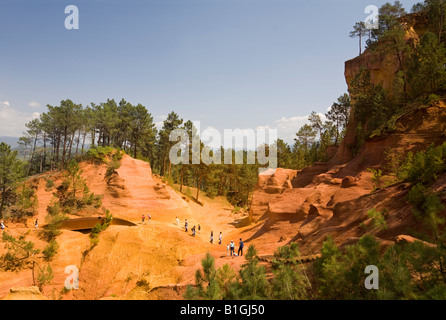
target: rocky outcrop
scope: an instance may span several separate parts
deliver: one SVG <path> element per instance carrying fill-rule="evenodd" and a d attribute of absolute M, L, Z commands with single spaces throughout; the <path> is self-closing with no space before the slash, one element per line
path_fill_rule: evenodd
<path fill-rule="evenodd" d="M 280 195 L 287 190 L 292 189 L 291 180 L 297 175 L 297 170 L 285 169 L 278 168 L 274 171 L 267 171 L 259 175 L 258 181 L 253 194 L 249 213 L 250 221 L 257 221 L 268 211 L 269 203 L 276 197 Z"/>
<path fill-rule="evenodd" d="M 405 58 L 401 55 L 398 56 L 396 51 L 385 51 L 385 54 L 377 50 L 366 49 L 364 53 L 357 57 L 345 62 L 345 69 L 344 73 L 346 82 L 349 89 L 351 85 L 352 80 L 362 67 L 370 71 L 371 83 L 376 86 L 380 86 L 390 94 L 395 83 L 395 78 L 400 68 L 400 64 L 404 62 Z M 406 32 L 405 38 L 407 43 L 415 46 L 426 31 L 427 17 L 423 14 L 410 14 L 400 18 L 401 23 L 405 26 Z M 351 115 L 345 136 L 334 158 L 337 162 L 346 163 L 354 158 L 355 154 L 353 148 L 356 144 L 356 132 L 357 124 L 353 116 L 354 110 Z"/>
<path fill-rule="evenodd" d="M 165 199 L 167 200 L 171 198 L 171 197 L 167 189 L 165 184 L 158 183 L 153 187 L 157 194 L 157 198 L 160 199 Z"/>
<path fill-rule="evenodd" d="M 44 296 L 43 296 L 38 287 L 34 286 L 30 286 L 32 287 L 19 287 L 11 288 L 9 293 L 5 298 L 4 296 L 3 300 L 47 300 L 49 299 Z"/>
<path fill-rule="evenodd" d="M 357 185 L 357 179 L 351 176 L 346 176 L 346 177 L 342 179 L 341 186 L 341 188 L 348 188 L 353 187 Z"/>
<path fill-rule="evenodd" d="M 115 198 L 121 198 L 125 197 L 129 195 L 128 192 L 125 187 L 125 180 L 121 178 L 117 172 L 115 170 L 107 179 L 107 186 L 111 196 Z"/>

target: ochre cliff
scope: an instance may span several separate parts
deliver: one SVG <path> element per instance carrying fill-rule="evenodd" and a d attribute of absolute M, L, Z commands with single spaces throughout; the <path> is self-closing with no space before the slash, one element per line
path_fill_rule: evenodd
<path fill-rule="evenodd" d="M 438 145 L 446 141 L 446 101 L 439 102 L 414 108 L 399 116 L 392 127 L 380 136 L 366 140 L 359 150 L 355 150 L 357 124 L 352 110 L 345 137 L 336 154 L 328 162 L 315 164 L 298 172 L 291 180 L 292 188 L 284 188 L 278 193 L 267 193 L 267 181 L 276 179 L 274 175 L 269 178 L 261 177 L 253 196 L 251 215 L 254 219 L 263 218 L 251 238 L 261 243 L 266 247 L 271 246 L 270 242 L 297 241 L 303 254 L 313 254 L 318 253 L 327 235 L 331 235 L 339 245 L 346 245 L 354 242 L 365 233 L 362 225 L 370 223 L 367 211 L 374 208 L 378 210 L 387 209 L 388 213 L 386 219 L 388 226 L 387 230 L 375 235 L 384 244 L 407 238 L 404 234 L 419 228 L 405 199 L 410 185 L 396 182 L 393 176 L 387 175 L 386 167 L 392 155 L 401 158 L 410 151 L 415 152 L 426 149 L 431 144 Z M 370 71 L 372 84 L 381 86 L 386 90 L 391 90 L 399 67 L 396 52 L 384 54 L 367 49 L 363 54 L 345 63 L 345 78 L 348 85 L 362 66 Z M 401 19 L 406 28 L 406 41 L 416 44 L 425 31 L 426 21 L 424 16 L 413 14 Z M 369 168 L 383 169 L 384 175 L 379 182 L 388 187 L 376 191 Z M 446 189 L 445 177 L 439 179 L 438 190 Z M 279 175 L 284 169 L 278 169 Z"/>

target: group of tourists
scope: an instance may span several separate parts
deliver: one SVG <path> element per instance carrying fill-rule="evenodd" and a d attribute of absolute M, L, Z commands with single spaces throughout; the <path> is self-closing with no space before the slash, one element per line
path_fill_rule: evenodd
<path fill-rule="evenodd" d="M 243 252 L 244 244 L 243 240 L 240 237 L 239 242 L 238 251 L 236 254 L 235 249 L 235 244 L 233 240 L 228 244 L 227 245 L 227 255 L 232 257 L 243 256 Z M 195 238 L 197 226 L 199 234 L 201 231 L 201 227 L 199 223 L 198 226 L 194 225 L 191 229 L 192 235 Z M 187 219 L 185 219 L 184 228 L 186 233 L 189 229 L 189 223 Z M 220 245 L 222 244 L 223 238 L 222 232 L 219 233 L 218 244 Z M 214 233 L 215 232 L 211 231 L 210 238 L 210 243 L 213 244 L 214 242 Z M 180 225 L 180 221 L 178 217 L 176 217 L 176 225 L 178 226 Z"/>
<path fill-rule="evenodd" d="M 147 215 L 147 218 L 150 224 L 151 218 L 151 216 L 149 212 Z M 146 215 L 142 214 L 142 222 L 144 225 L 146 217 L 144 216 Z"/>
<path fill-rule="evenodd" d="M 239 252 L 235 253 L 235 244 L 233 240 L 227 245 L 227 255 L 229 255 L 232 257 L 243 256 L 243 253 L 244 243 L 241 237 L 239 240 L 239 246 L 238 251 Z"/>
<path fill-rule="evenodd" d="M 239 240 L 239 246 L 238 251 L 239 252 L 235 253 L 235 244 L 233 240 L 227 245 L 227 255 L 230 255 L 231 257 L 238 256 L 243 256 L 243 253 L 244 243 L 241 237 Z M 214 235 L 212 230 L 211 232 L 210 239 L 210 243 L 213 244 L 214 239 Z M 219 236 L 219 240 L 218 244 L 221 245 L 222 243 L 222 232 L 220 232 Z"/>
<path fill-rule="evenodd" d="M 185 228 L 185 232 L 188 232 L 189 227 L 189 223 L 187 219 L 185 219 L 185 223 L 184 228 Z M 197 226 L 196 228 L 195 224 L 191 229 L 192 233 L 192 236 L 195 237 L 196 233 Z M 201 227 L 199 223 L 198 226 L 198 232 L 201 233 Z M 176 224 L 179 225 L 179 219 L 180 218 L 176 217 Z"/>

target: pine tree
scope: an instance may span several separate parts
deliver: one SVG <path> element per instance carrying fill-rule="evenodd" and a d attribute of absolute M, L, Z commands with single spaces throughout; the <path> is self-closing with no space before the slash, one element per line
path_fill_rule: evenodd
<path fill-rule="evenodd" d="M 202 260 L 201 262 L 203 271 L 197 269 L 195 276 L 195 288 L 191 286 L 187 287 L 184 297 L 187 299 L 221 300 L 222 298 L 222 291 L 220 287 L 217 270 L 215 268 L 215 260 L 212 255 L 208 252 Z"/>
<path fill-rule="evenodd" d="M 255 300 L 268 299 L 268 292 L 270 291 L 269 284 L 266 277 L 266 271 L 264 267 L 259 265 L 259 261 L 255 247 L 252 245 L 249 247 L 245 256 L 247 263 L 243 265 L 239 273 L 240 277 L 240 281 L 237 286 L 234 286 L 231 293 L 236 299 L 241 300 Z"/>
<path fill-rule="evenodd" d="M 359 55 L 363 54 L 362 53 L 362 38 L 368 34 L 368 30 L 367 30 L 364 22 L 358 22 L 354 25 L 353 30 L 354 31 L 351 31 L 349 36 L 352 38 L 359 38 Z"/>
<path fill-rule="evenodd" d="M 273 261 L 274 277 L 271 284 L 270 298 L 281 300 L 300 300 L 307 299 L 308 295 L 307 291 L 310 287 L 310 283 L 305 273 L 305 267 L 297 260 L 300 258 L 300 254 L 298 246 L 295 242 L 290 245 L 280 247 L 275 253 L 275 258 Z"/>
<path fill-rule="evenodd" d="M 427 95 L 444 89 L 446 84 L 446 71 L 444 67 L 446 63 L 446 49 L 443 44 L 438 42 L 437 37 L 432 33 L 428 31 L 422 38 L 419 44 L 416 48 L 408 67 L 409 71 L 408 72 L 409 81 L 413 96 Z"/>
<path fill-rule="evenodd" d="M 4 213 L 5 207 L 11 203 L 12 197 L 15 193 L 15 188 L 17 183 L 23 176 L 23 166 L 21 162 L 17 159 L 17 151 L 12 151 L 9 145 L 4 143 L 0 143 L 0 190 L 1 194 L 0 211 L 0 218 L 2 218 Z"/>
<path fill-rule="evenodd" d="M 348 94 L 344 94 L 337 99 L 337 102 L 334 102 L 329 111 L 325 115 L 328 120 L 332 121 L 336 129 L 335 136 L 335 140 L 334 144 L 337 146 L 340 141 L 341 141 L 342 137 L 342 132 L 347 126 L 350 114 L 351 104 L 350 98 Z"/>

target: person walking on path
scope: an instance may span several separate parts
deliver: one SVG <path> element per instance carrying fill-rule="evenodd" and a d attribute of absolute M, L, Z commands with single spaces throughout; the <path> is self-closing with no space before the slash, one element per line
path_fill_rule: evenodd
<path fill-rule="evenodd" d="M 230 244 L 227 244 L 227 254 L 229 257 Z"/>
<path fill-rule="evenodd" d="M 234 253 L 235 248 L 235 244 L 232 239 L 229 245 L 230 247 L 230 254 L 233 258 L 235 251 Z"/>
<path fill-rule="evenodd" d="M 3 221 L 0 222 L 0 227 L 2 231 L 5 229 L 5 226 Z"/>
<path fill-rule="evenodd" d="M 176 217 L 176 225 L 179 226 L 179 219 L 180 218 Z"/>
<path fill-rule="evenodd" d="M 188 222 L 186 218 L 185 220 L 185 230 L 187 233 L 188 229 Z"/>
<path fill-rule="evenodd" d="M 142 221 L 143 225 L 145 221 L 145 216 L 146 215 L 142 214 Z"/>
<path fill-rule="evenodd" d="M 220 232 L 219 237 L 219 243 L 221 246 L 222 242 L 222 232 Z"/>
<path fill-rule="evenodd" d="M 201 227 L 199 223 L 198 225 L 198 232 L 200 235 L 201 231 Z"/>
<path fill-rule="evenodd" d="M 212 245 L 213 243 L 213 231 L 211 231 L 210 242 Z"/>
<path fill-rule="evenodd" d="M 238 256 L 243 256 L 243 252 L 244 244 L 241 238 L 240 239 L 238 252 Z"/>
<path fill-rule="evenodd" d="M 38 219 L 36 219 L 35 222 L 35 229 L 39 228 L 38 227 Z"/>

